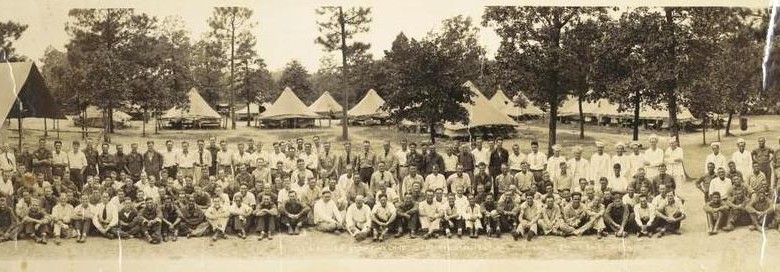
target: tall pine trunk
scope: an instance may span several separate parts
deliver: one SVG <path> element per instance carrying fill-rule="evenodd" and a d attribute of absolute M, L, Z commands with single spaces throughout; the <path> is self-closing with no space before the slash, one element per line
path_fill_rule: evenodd
<path fill-rule="evenodd" d="M 146 137 L 146 133 L 147 115 L 147 108 L 145 107 L 143 108 L 142 121 L 142 137 Z"/>
<path fill-rule="evenodd" d="M 639 126 L 640 108 L 641 96 L 641 92 L 638 88 L 635 92 L 634 99 L 634 106 L 633 127 L 633 138 L 631 138 L 635 141 L 639 141 Z"/>
<path fill-rule="evenodd" d="M 435 144 L 435 122 L 431 121 L 430 123 L 429 121 L 429 133 L 430 139 L 432 144 Z"/>
<path fill-rule="evenodd" d="M 728 117 L 725 129 L 725 136 L 732 136 L 731 132 L 730 131 L 732 121 L 734 113 L 733 111 L 730 111 L 728 115 Z"/>
<path fill-rule="evenodd" d="M 672 66 L 671 70 L 673 71 L 672 77 L 669 80 L 668 84 L 666 84 L 667 88 L 667 92 L 670 124 L 669 124 L 672 135 L 679 144 L 679 127 L 677 117 L 677 99 L 676 90 L 677 86 L 676 61 L 676 39 L 672 39 L 672 42 L 669 47 L 668 52 L 669 56 L 668 61 Z M 670 36 L 674 37 L 675 34 L 674 29 L 674 24 L 675 24 L 673 16 L 674 10 L 673 8 L 666 8 L 665 13 L 667 26 L 670 28 Z"/>
<path fill-rule="evenodd" d="M 348 133 L 348 121 L 347 110 L 349 107 L 349 89 L 345 87 L 347 87 L 348 83 L 347 57 L 346 32 L 346 22 L 342 7 L 339 7 L 339 18 L 338 22 L 340 26 L 340 30 L 342 61 L 342 83 L 345 89 L 344 94 L 345 100 L 345 104 L 342 111 L 343 116 L 342 119 L 342 140 L 345 141 L 349 140 Z"/>
<path fill-rule="evenodd" d="M 580 135 L 580 139 L 584 139 L 585 135 L 584 134 L 584 125 L 585 121 L 583 109 L 583 104 L 582 106 L 583 101 L 581 94 L 578 97 L 578 110 L 580 121 L 579 119 Z"/>

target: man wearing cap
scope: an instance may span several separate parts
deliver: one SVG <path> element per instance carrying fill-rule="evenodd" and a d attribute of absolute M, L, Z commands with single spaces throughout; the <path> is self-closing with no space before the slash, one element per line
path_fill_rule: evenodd
<path fill-rule="evenodd" d="M 626 177 L 633 178 L 637 174 L 640 168 L 644 168 L 645 162 L 645 157 L 641 154 L 640 144 L 634 140 L 631 144 L 632 153 L 628 155 L 629 164 L 628 169 L 628 176 Z"/>
<path fill-rule="evenodd" d="M 568 161 L 568 165 L 569 171 L 574 180 L 579 180 L 582 178 L 588 179 L 588 173 L 590 168 L 588 160 L 583 158 L 582 157 L 583 148 L 580 146 L 576 146 L 573 151 L 574 157 Z M 541 180 L 540 178 L 536 180 Z"/>
<path fill-rule="evenodd" d="M 650 143 L 650 147 L 644 152 L 645 162 L 646 177 L 652 180 L 657 176 L 659 172 L 658 168 L 664 161 L 664 150 L 658 147 L 658 135 L 651 135 L 649 139 Z"/>
<path fill-rule="evenodd" d="M 527 155 L 527 161 L 529 165 L 529 168 L 534 177 L 534 180 L 542 180 L 542 174 L 546 167 L 547 159 L 547 155 L 539 151 L 539 145 L 537 141 L 532 141 L 531 146 L 532 152 Z"/>
<path fill-rule="evenodd" d="M 707 156 L 705 160 L 705 172 L 706 170 L 706 165 L 711 162 L 715 165 L 715 169 L 724 168 L 722 169 L 727 169 L 727 160 L 724 155 L 720 152 L 720 143 L 718 142 L 714 142 L 710 144 L 712 152 L 712 153 Z"/>
<path fill-rule="evenodd" d="M 752 154 L 746 150 L 746 141 L 741 138 L 737 140 L 737 150 L 732 154 L 731 159 L 735 164 L 737 170 L 745 175 L 747 175 L 752 172 L 752 165 L 753 161 L 752 158 Z"/>
<path fill-rule="evenodd" d="M 615 164 L 619 164 L 621 169 L 621 176 L 625 177 L 629 177 L 630 168 L 631 164 L 630 159 L 625 153 L 625 143 L 620 142 L 615 145 L 615 155 L 611 159 L 610 166 L 613 170 Z"/>
<path fill-rule="evenodd" d="M 597 150 L 591 157 L 590 162 L 590 166 L 589 175 L 591 180 L 598 180 L 602 177 L 609 177 L 612 172 L 611 157 L 604 152 L 605 146 L 603 142 L 598 141 L 595 143 Z"/>
<path fill-rule="evenodd" d="M 753 161 L 758 163 L 761 170 L 765 175 L 768 180 L 773 180 L 772 178 L 771 161 L 775 160 L 773 152 L 770 148 L 766 147 L 766 140 L 763 136 L 758 139 L 758 147 L 751 152 L 752 157 Z M 780 167 L 780 165 L 775 164 L 775 167 Z"/>
<path fill-rule="evenodd" d="M 669 141 L 669 148 L 664 151 L 664 161 L 667 167 L 667 172 L 673 177 L 675 181 L 680 182 L 685 181 L 686 177 L 683 165 L 684 158 L 684 154 L 683 149 L 679 147 L 679 143 L 673 137 Z"/>
<path fill-rule="evenodd" d="M 549 173 L 551 178 L 555 181 L 560 175 L 560 168 L 561 162 L 567 162 L 565 156 L 561 155 L 561 146 L 558 144 L 552 145 L 553 155 L 547 159 L 546 171 Z"/>

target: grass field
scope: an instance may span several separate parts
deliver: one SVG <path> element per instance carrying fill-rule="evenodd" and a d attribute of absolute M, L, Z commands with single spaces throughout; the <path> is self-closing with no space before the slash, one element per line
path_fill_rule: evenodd
<path fill-rule="evenodd" d="M 678 194 L 686 200 L 685 207 L 689 215 L 682 228 L 683 235 L 655 239 L 630 237 L 623 239 L 611 237 L 601 240 L 591 237 L 571 238 L 545 237 L 529 242 L 514 242 L 508 235 L 501 239 L 441 239 L 423 242 L 406 238 L 390 239 L 381 245 L 368 242 L 356 243 L 344 235 L 337 236 L 306 231 L 300 236 L 279 235 L 272 241 L 241 240 L 235 237 L 210 245 L 206 239 L 186 239 L 162 245 L 150 245 L 140 240 L 122 241 L 93 238 L 83 245 L 67 240 L 60 246 L 35 244 L 28 240 L 0 244 L 0 271 L 39 271 L 43 266 L 58 265 L 65 271 L 137 271 L 153 264 L 152 270 L 179 268 L 183 271 L 213 271 L 225 265 L 235 266 L 239 272 L 247 265 L 285 271 L 308 271 L 310 265 L 336 270 L 364 264 L 369 259 L 378 259 L 369 264 L 377 270 L 392 271 L 398 268 L 456 271 L 510 267 L 522 266 L 531 270 L 557 270 L 570 266 L 579 267 L 581 271 L 657 271 L 664 268 L 673 271 L 777 271 L 780 264 L 780 231 L 754 232 L 743 229 L 710 237 L 705 233 L 706 223 L 702 209 L 703 196 L 694 188 L 692 181 L 679 186 Z M 266 143 L 278 140 L 318 135 L 324 140 L 335 142 L 342 131 L 335 124 L 331 127 L 296 130 L 262 130 L 242 126 L 236 130 L 190 131 L 163 131 L 159 134 L 151 134 L 148 138 L 160 142 L 164 140 L 193 140 L 213 136 L 230 141 L 253 139 Z M 580 141 L 576 125 L 564 125 L 559 129 L 558 142 L 564 146 L 565 155 L 574 144 L 586 146 L 585 156 L 589 157 L 595 140 L 606 142 L 611 153 L 613 143 L 630 141 L 631 132 L 586 126 L 586 138 Z M 736 148 L 736 137 L 746 138 L 749 149 L 755 148 L 757 137 L 767 137 L 769 146 L 777 149 L 780 124 L 777 116 L 758 116 L 750 118 L 751 124 L 749 131 L 734 131 L 735 137 L 721 137 L 724 153 L 730 155 Z M 388 127 L 352 127 L 350 131 L 353 142 L 370 139 L 377 151 L 383 141 L 390 140 L 394 145 L 402 138 L 418 141 L 427 139 L 427 135 L 405 134 Z M 685 165 L 689 177 L 699 177 L 703 171 L 703 161 L 710 148 L 702 144 L 701 132 L 680 136 L 685 154 Z M 519 127 L 520 138 L 505 140 L 505 147 L 518 142 L 526 153 L 531 139 L 538 139 L 546 147 L 547 131 L 544 122 L 534 121 Z M 113 142 L 144 142 L 137 123 L 134 128 L 117 132 L 112 137 Z M 75 133 L 60 133 L 64 141 L 80 137 Z M 642 131 L 640 141 L 645 142 L 651 132 Z M 717 139 L 713 130 L 708 135 L 708 142 Z M 40 135 L 40 131 L 28 131 L 29 136 Z M 496 263 L 477 261 L 492 258 Z M 439 142 L 446 145 L 450 142 L 445 139 Z M 341 151 L 340 145 L 335 145 L 334 150 Z M 62 129 L 75 130 L 64 125 Z"/>

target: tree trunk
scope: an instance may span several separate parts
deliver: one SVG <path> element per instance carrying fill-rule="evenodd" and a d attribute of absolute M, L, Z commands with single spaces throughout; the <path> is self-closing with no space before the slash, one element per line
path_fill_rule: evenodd
<path fill-rule="evenodd" d="M 114 109 L 113 107 L 110 107 L 108 113 L 109 134 L 110 133 L 114 133 L 115 131 L 113 119 L 113 115 Z"/>
<path fill-rule="evenodd" d="M 235 54 L 235 15 L 234 13 L 231 19 L 231 33 L 230 40 L 231 44 L 230 63 L 230 82 L 229 86 L 230 90 L 230 110 L 231 128 L 236 129 L 235 104 L 235 91 L 233 87 L 234 81 L 235 60 L 234 62 Z"/>
<path fill-rule="evenodd" d="M 341 31 L 340 35 L 341 41 L 342 65 L 342 82 L 344 89 L 345 104 L 342 111 L 343 116 L 342 119 L 342 140 L 346 142 L 349 138 L 348 131 L 348 121 L 347 110 L 349 107 L 349 91 L 347 87 L 348 85 L 347 57 L 346 32 L 346 23 L 345 18 L 342 7 L 339 7 L 339 23 Z"/>
<path fill-rule="evenodd" d="M 633 128 L 633 138 L 631 138 L 635 141 L 639 141 L 639 126 L 640 108 L 641 96 L 641 92 L 638 88 L 635 93 L 634 101 L 634 107 Z"/>
<path fill-rule="evenodd" d="M 81 124 L 82 130 L 82 139 L 86 139 L 88 137 L 87 134 L 87 128 L 86 124 L 87 116 L 86 106 L 84 106 L 82 110 L 82 120 Z"/>
<path fill-rule="evenodd" d="M 435 144 L 435 122 L 429 122 L 429 133 L 430 139 L 432 144 Z"/>
<path fill-rule="evenodd" d="M 585 135 L 584 134 L 584 125 L 585 121 L 582 103 L 583 101 L 581 94 L 578 97 L 578 109 L 579 115 L 580 121 L 579 119 L 580 135 L 580 139 L 584 139 Z"/>
<path fill-rule="evenodd" d="M 143 109 L 142 120 L 142 137 L 146 137 L 146 132 L 147 114 L 147 109 L 145 108 Z"/>
<path fill-rule="evenodd" d="M 669 124 L 672 135 L 679 144 L 679 130 L 677 116 L 677 97 L 676 93 L 677 83 L 677 76 L 674 72 L 667 85 L 667 92 L 670 124 Z M 676 39 L 672 39 L 672 43 L 670 45 L 668 50 L 669 52 L 668 62 L 672 65 L 672 71 L 676 71 L 676 43 Z M 665 11 L 667 25 L 670 27 L 670 36 L 675 37 L 674 26 L 674 20 L 673 16 L 674 10 L 673 8 L 666 8 Z"/>
<path fill-rule="evenodd" d="M 732 111 L 730 111 L 728 115 L 728 117 L 725 129 L 725 136 L 732 136 L 730 129 L 733 117 L 734 112 Z"/>
<path fill-rule="evenodd" d="M 155 132 L 153 133 L 158 134 L 159 134 L 159 115 L 155 113 L 153 113 L 152 116 L 154 116 L 155 122 Z"/>
<path fill-rule="evenodd" d="M 560 81 L 559 83 L 560 72 L 559 68 L 556 68 L 548 72 L 550 73 L 550 87 L 548 96 L 549 96 L 548 100 L 550 108 L 550 116 L 548 134 L 548 150 L 547 155 L 550 156 L 553 152 L 552 148 L 556 143 L 557 124 L 559 96 L 558 92 L 560 88 Z M 551 45 L 556 49 L 552 51 L 551 58 L 551 64 L 553 67 L 559 67 L 559 59 L 560 39 L 561 30 L 564 25 L 556 22 L 556 25 L 560 25 L 551 34 Z M 557 17 L 556 21 L 560 21 Z"/>
<path fill-rule="evenodd" d="M 47 118 L 44 117 L 43 119 L 44 123 L 44 138 L 48 136 L 48 129 Z"/>
<path fill-rule="evenodd" d="M 702 127 L 703 145 L 707 146 L 706 145 L 706 138 L 707 120 L 707 116 L 705 115 L 702 122 Z"/>

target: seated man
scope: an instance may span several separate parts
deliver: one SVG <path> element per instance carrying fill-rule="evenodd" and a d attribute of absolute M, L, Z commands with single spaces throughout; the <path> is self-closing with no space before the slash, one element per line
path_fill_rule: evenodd
<path fill-rule="evenodd" d="M 708 196 L 709 200 L 705 205 L 704 210 L 707 216 L 708 230 L 708 235 L 715 235 L 722 226 L 725 221 L 728 217 L 729 211 L 729 207 L 726 202 L 721 200 L 721 196 L 719 192 L 713 192 Z"/>
<path fill-rule="evenodd" d="M 582 234 L 579 230 L 588 222 L 588 218 L 587 209 L 582 203 L 582 196 L 580 192 L 574 192 L 571 196 L 571 201 L 563 207 L 562 217 L 564 224 L 571 228 L 571 234 L 578 235 L 578 236 Z"/>
<path fill-rule="evenodd" d="M 397 208 L 397 215 L 396 222 L 397 232 L 395 236 L 396 238 L 403 235 L 404 231 L 407 230 L 411 239 L 416 238 L 416 234 L 419 218 L 419 214 L 418 203 L 414 201 L 413 197 L 411 193 L 407 192 L 404 196 L 403 202 L 400 203 Z"/>
<path fill-rule="evenodd" d="M 434 202 L 434 192 L 431 190 L 427 190 L 425 193 L 425 200 L 418 204 L 419 212 L 419 217 L 421 232 L 424 232 L 423 239 L 436 238 L 436 232 L 440 226 L 441 215 L 440 210 L 438 204 Z"/>
<path fill-rule="evenodd" d="M 727 224 L 722 230 L 729 231 L 734 230 L 736 226 L 741 226 L 746 225 L 750 218 L 746 208 L 750 200 L 747 196 L 747 192 L 743 189 L 739 187 L 734 187 L 730 195 L 726 201 L 726 203 L 729 207 L 729 214 Z"/>
<path fill-rule="evenodd" d="M 681 234 L 680 230 L 681 222 L 682 220 L 686 219 L 686 214 L 683 207 L 683 204 L 674 197 L 674 192 L 672 191 L 667 192 L 666 204 L 658 208 L 656 216 L 658 224 L 658 231 L 655 236 L 661 238 L 665 233 Z"/>
<path fill-rule="evenodd" d="M 556 204 L 555 199 L 552 195 L 548 193 L 545 198 L 544 208 L 541 211 L 541 217 L 538 224 L 545 236 L 546 235 L 551 235 L 562 236 L 569 233 L 571 233 L 575 230 L 564 223 L 560 209 L 560 207 Z"/>
<path fill-rule="evenodd" d="M 182 222 L 179 226 L 179 232 L 185 234 L 187 238 L 203 236 L 207 232 L 209 225 L 206 220 L 204 212 L 197 204 L 194 196 L 192 195 L 187 196 L 186 205 L 180 209 L 181 213 Z"/>
<path fill-rule="evenodd" d="M 246 229 L 248 225 L 249 219 L 253 212 L 253 207 L 246 203 L 245 202 L 243 197 L 240 193 L 234 194 L 233 202 L 229 209 L 233 227 L 233 230 L 237 232 L 238 237 L 242 239 L 246 239 Z M 247 193 L 246 195 L 252 195 Z"/>
<path fill-rule="evenodd" d="M 181 223 L 181 218 L 179 209 L 176 206 L 171 196 L 167 196 L 163 198 L 163 204 L 161 208 L 161 216 L 162 224 L 161 230 L 164 243 L 170 240 L 176 242 L 178 235 L 179 224 Z M 186 199 L 186 195 L 181 197 Z"/>
<path fill-rule="evenodd" d="M 261 194 L 260 197 L 260 203 L 257 204 L 256 209 L 254 213 L 257 220 L 257 231 L 260 235 L 257 240 L 259 241 L 265 238 L 272 241 L 272 235 L 276 228 L 277 221 L 279 214 L 277 206 L 272 199 L 272 196 L 269 194 Z"/>
<path fill-rule="evenodd" d="M 777 220 L 774 217 L 774 209 L 772 204 L 768 197 L 768 193 L 762 188 L 756 192 L 756 197 L 747 205 L 746 209 L 751 218 L 752 224 L 750 228 L 752 230 L 759 230 L 764 231 L 768 226 L 772 225 L 774 220 Z"/>
<path fill-rule="evenodd" d="M 0 242 L 11 240 L 16 240 L 22 225 L 18 222 L 17 218 L 14 213 L 13 209 L 9 208 L 7 197 L 3 195 L 0 195 Z"/>
<path fill-rule="evenodd" d="M 510 189 L 502 195 L 499 199 L 497 203 L 496 208 L 498 216 L 499 223 L 497 228 L 500 229 L 512 231 L 516 228 L 519 210 L 519 203 L 523 200 L 521 196 L 517 195 Z M 501 231 L 497 230 L 497 235 Z"/>
<path fill-rule="evenodd" d="M 133 203 L 129 198 L 125 198 L 121 204 L 120 212 L 119 210 L 118 215 L 118 229 L 117 233 L 121 238 L 125 239 L 129 239 L 140 234 L 141 229 L 140 225 L 141 219 L 138 215 L 138 212 Z"/>
<path fill-rule="evenodd" d="M 212 242 L 215 242 L 219 239 L 227 239 L 225 232 L 230 215 L 229 207 L 223 207 L 223 201 L 216 197 L 211 200 L 212 206 L 207 209 L 204 214 L 211 228 L 214 233 L 212 237 Z"/>
<path fill-rule="evenodd" d="M 606 224 L 604 218 L 606 210 L 604 206 L 600 197 L 596 196 L 591 201 L 587 203 L 586 211 L 588 219 L 587 223 L 579 229 L 578 229 L 576 234 L 582 234 L 591 230 L 595 231 L 598 235 L 598 240 L 606 236 Z"/>
<path fill-rule="evenodd" d="M 615 237 L 624 237 L 628 234 L 627 229 L 629 226 L 629 218 L 630 212 L 628 206 L 622 202 L 622 195 L 619 193 L 614 193 L 612 199 L 612 203 L 606 206 L 604 216 L 604 220 L 607 227 L 607 231 L 615 233 Z"/>
<path fill-rule="evenodd" d="M 638 227 L 637 237 L 645 236 L 650 237 L 655 231 L 655 227 L 657 226 L 655 222 L 656 212 L 656 206 L 650 205 L 647 200 L 648 197 L 645 195 L 640 195 L 638 199 L 640 202 L 633 206 L 634 219 Z"/>
<path fill-rule="evenodd" d="M 478 238 L 478 231 L 482 229 L 482 224 L 481 220 L 482 216 L 482 210 L 480 206 L 476 203 L 474 195 L 469 195 L 468 200 L 469 204 L 462 210 L 462 216 L 464 223 L 465 228 L 471 238 Z"/>
<path fill-rule="evenodd" d="M 495 202 L 492 195 L 486 195 L 485 201 L 482 203 L 483 221 L 488 237 L 492 235 L 497 238 L 500 238 L 500 236 L 502 229 L 500 225 L 500 215 Z M 505 229 L 511 229 L 510 227 Z"/>
<path fill-rule="evenodd" d="M 291 190 L 288 194 L 288 199 L 282 206 L 281 212 L 282 216 L 281 221 L 283 225 L 287 226 L 289 235 L 298 235 L 301 227 L 307 218 L 308 214 L 310 210 L 308 206 L 302 204 L 299 200 L 296 192 Z"/>
<path fill-rule="evenodd" d="M 518 222 L 517 227 L 513 235 L 515 241 L 522 237 L 529 241 L 535 236 L 537 235 L 537 228 L 538 222 L 541 216 L 541 204 L 536 200 L 534 194 L 525 194 L 525 201 L 520 206 L 518 210 Z"/>
<path fill-rule="evenodd" d="M 89 197 L 86 195 L 81 195 L 80 202 L 74 209 L 72 220 L 73 228 L 76 232 L 77 243 L 82 243 L 86 242 L 86 238 L 92 226 L 92 221 L 91 206 L 89 202 Z"/>
<path fill-rule="evenodd" d="M 100 234 L 110 239 L 115 239 L 119 231 L 118 224 L 118 207 L 109 204 L 109 194 L 105 192 L 101 194 L 100 203 L 93 206 L 91 212 L 93 225 Z"/>
<path fill-rule="evenodd" d="M 73 214 L 74 208 L 67 201 L 67 196 L 62 193 L 58 199 L 58 203 L 53 207 L 51 216 L 51 220 L 53 227 L 54 234 L 55 244 L 59 245 L 61 237 L 67 238 L 71 236 L 69 235 L 71 228 L 71 219 Z"/>
<path fill-rule="evenodd" d="M 47 237 L 50 233 L 51 225 L 48 216 L 41 206 L 38 200 L 33 201 L 27 214 L 23 218 L 24 229 L 26 234 L 34 239 L 38 243 L 47 244 Z"/>
<path fill-rule="evenodd" d="M 442 224 L 441 228 L 445 230 L 445 234 L 449 239 L 451 236 L 453 231 L 457 232 L 459 239 L 462 235 L 463 229 L 463 224 L 461 215 L 459 210 L 455 204 L 455 198 L 453 194 L 449 194 L 447 198 L 447 203 L 443 207 L 443 217 Z"/>
<path fill-rule="evenodd" d="M 372 216 L 374 236 L 373 239 L 380 242 L 384 241 L 385 236 L 394 222 L 397 215 L 397 211 L 394 205 L 395 204 L 388 202 L 387 195 L 381 194 L 378 197 L 379 203 L 373 207 L 372 212 Z"/>
<path fill-rule="evenodd" d="M 343 226 L 341 215 L 336 202 L 332 199 L 333 195 L 332 191 L 328 190 L 324 190 L 321 194 L 321 198 L 314 203 L 313 212 L 313 221 L 317 230 L 324 232 L 330 232 L 339 233 Z"/>
<path fill-rule="evenodd" d="M 371 220 L 372 216 L 371 209 L 364 203 L 366 198 L 362 195 L 356 195 L 354 203 L 347 208 L 345 219 L 345 226 L 348 233 L 357 241 L 361 241 L 367 237 L 371 229 Z"/>
<path fill-rule="evenodd" d="M 147 241 L 152 244 L 158 244 L 162 241 L 161 228 L 161 217 L 160 210 L 157 205 L 151 197 L 147 197 L 145 201 L 144 207 L 139 211 L 139 217 L 141 218 L 141 222 L 140 226 L 143 234 Z"/>

